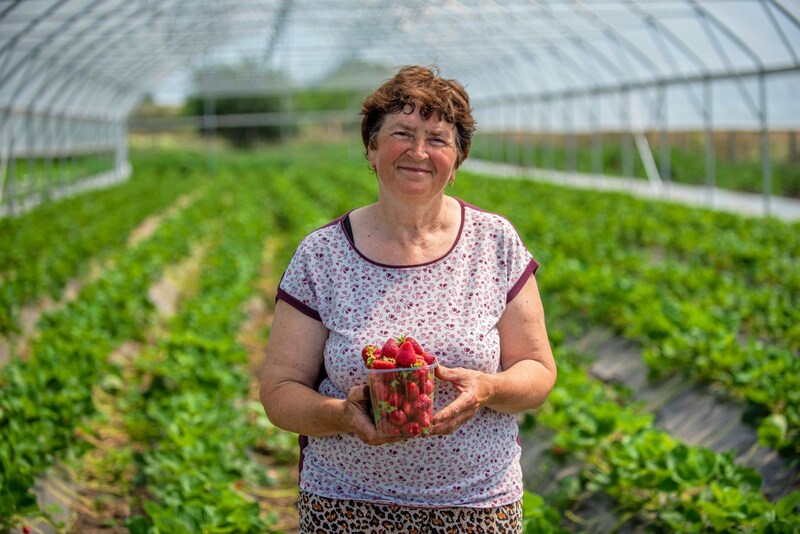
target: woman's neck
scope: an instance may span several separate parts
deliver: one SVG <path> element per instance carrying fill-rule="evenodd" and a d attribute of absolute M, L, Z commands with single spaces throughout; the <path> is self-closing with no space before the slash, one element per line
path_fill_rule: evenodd
<path fill-rule="evenodd" d="M 423 204 L 398 203 L 380 200 L 375 204 L 369 214 L 371 224 L 376 231 L 385 238 L 398 243 L 417 243 L 428 239 L 443 232 L 447 232 L 453 222 L 448 197 L 442 196 Z"/>
<path fill-rule="evenodd" d="M 418 206 L 403 206 L 384 202 L 380 202 L 355 210 L 350 217 L 356 246 L 364 255 L 377 262 L 395 265 L 412 265 L 434 260 L 446 254 L 455 241 L 461 223 L 460 206 L 454 198 L 444 197 L 435 202 Z"/>

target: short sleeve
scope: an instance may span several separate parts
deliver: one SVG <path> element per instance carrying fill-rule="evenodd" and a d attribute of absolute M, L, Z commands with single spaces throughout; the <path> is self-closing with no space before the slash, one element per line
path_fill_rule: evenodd
<path fill-rule="evenodd" d="M 508 289 L 506 297 L 506 302 L 510 302 L 519 292 L 525 284 L 531 275 L 535 273 L 539 266 L 538 262 L 534 258 L 525 245 L 520 235 L 510 221 L 504 219 L 504 234 L 505 241 L 503 249 L 506 255 L 505 261 L 507 276 L 507 285 Z"/>
<path fill-rule="evenodd" d="M 318 280 L 316 275 L 318 271 L 313 252 L 313 234 L 308 236 L 301 242 L 281 278 L 277 293 L 276 298 L 289 304 L 313 319 L 320 320 L 318 292 L 317 293 Z"/>

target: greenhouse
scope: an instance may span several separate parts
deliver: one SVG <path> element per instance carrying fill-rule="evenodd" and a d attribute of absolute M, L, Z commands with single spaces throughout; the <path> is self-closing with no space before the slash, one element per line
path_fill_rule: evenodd
<path fill-rule="evenodd" d="M 790 0 L 0 0 L 0 532 L 304 532 L 300 511 L 326 440 L 362 440 L 374 450 L 442 452 L 482 416 L 504 418 L 518 434 L 520 532 L 800 532 L 800 3 Z M 426 345 L 428 338 L 387 324 L 376 330 L 405 346 L 405 335 L 437 357 L 427 416 L 412 413 L 400 400 L 387 414 L 432 430 L 397 443 L 373 444 L 358 432 L 313 434 L 305 469 L 299 445 L 312 419 L 286 425 L 264 396 L 289 324 L 304 325 L 299 351 L 321 337 L 321 381 L 306 377 L 305 389 L 339 388 L 327 398 L 349 398 L 337 384 L 330 345 L 339 335 L 361 340 L 364 326 L 342 333 L 324 310 L 318 287 L 305 301 L 289 293 L 293 270 L 310 238 L 341 224 L 355 256 L 333 270 L 330 286 L 396 266 L 387 277 L 442 267 L 470 236 L 465 213 L 495 214 L 514 229 L 523 250 L 501 262 L 512 286 L 500 308 L 528 319 L 546 314 L 546 351 L 558 367 L 556 380 L 539 402 L 477 406 L 475 418 L 444 430 L 454 348 Z M 409 183 L 391 182 L 379 141 L 401 106 L 379 121 L 365 148 L 362 120 L 376 90 L 410 65 L 426 67 L 467 90 L 475 134 L 469 133 L 468 155 L 434 197 L 460 207 L 461 223 L 437 247 L 425 240 L 411 260 L 395 260 L 400 249 L 369 242 L 382 232 L 367 216 Z M 409 318 L 416 301 L 391 312 L 441 344 L 461 320 L 488 320 L 492 305 L 457 311 L 460 295 L 448 293 L 447 279 L 425 294 L 431 307 L 446 306 L 457 318 L 438 326 L 435 311 Z M 421 103 L 406 114 L 421 123 L 426 136 L 447 132 L 444 148 L 419 144 L 409 122 L 386 139 L 424 148 L 425 166 L 449 161 L 449 131 L 462 132 L 461 122 Z M 452 487 L 484 487 L 482 449 L 442 468 Z M 430 489 L 422 509 L 437 509 L 435 478 L 400 472 L 401 488 Z M 518 365 L 515 343 L 498 341 L 496 371 L 479 374 L 505 376 Z M 470 297 L 498 280 L 482 270 L 454 275 Z M 518 339 L 510 319 L 488 323 L 489 332 Z M 312 258 L 340 252 L 331 244 L 306 254 Z M 359 386 L 368 383 L 361 356 L 356 357 Z M 414 497 L 386 497 L 386 502 L 414 505 Z M 453 500 L 459 510 L 490 507 Z M 287 305 L 303 317 L 287 323 Z M 513 262 L 533 257 L 523 273 Z"/>

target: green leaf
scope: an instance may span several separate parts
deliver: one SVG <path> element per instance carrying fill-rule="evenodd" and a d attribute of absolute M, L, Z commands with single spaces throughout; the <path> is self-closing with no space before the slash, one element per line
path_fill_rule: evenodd
<path fill-rule="evenodd" d="M 787 518 L 791 515 L 795 515 L 797 512 L 798 503 L 800 503 L 800 491 L 793 491 L 778 501 L 775 505 L 775 510 L 779 518 Z M 794 519 L 798 519 L 796 515 Z"/>

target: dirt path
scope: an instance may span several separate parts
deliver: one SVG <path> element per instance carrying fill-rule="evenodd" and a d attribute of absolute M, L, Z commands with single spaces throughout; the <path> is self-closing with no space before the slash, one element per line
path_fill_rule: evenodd
<path fill-rule="evenodd" d="M 756 428 L 743 421 L 744 405 L 729 397 L 717 386 L 696 384 L 677 373 L 657 382 L 648 381 L 648 369 L 641 356 L 641 351 L 635 343 L 622 339 L 602 330 L 593 330 L 578 343 L 578 350 L 598 356 L 590 370 L 592 374 L 606 382 L 622 384 L 632 390 L 632 400 L 644 402 L 646 411 L 654 413 L 656 425 L 688 444 L 701 446 L 719 452 L 733 450 L 737 464 L 753 467 L 763 478 L 762 492 L 774 502 L 794 490 L 800 490 L 800 468 L 793 466 L 772 449 L 759 445 Z"/>

